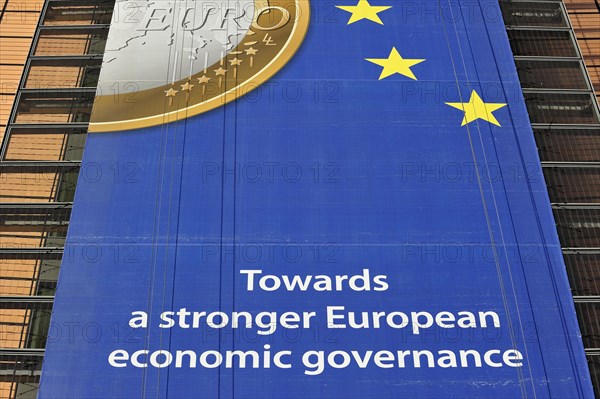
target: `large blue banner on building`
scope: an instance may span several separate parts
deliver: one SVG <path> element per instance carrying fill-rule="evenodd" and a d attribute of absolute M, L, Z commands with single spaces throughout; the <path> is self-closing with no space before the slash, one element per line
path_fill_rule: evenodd
<path fill-rule="evenodd" d="M 593 397 L 591 385 L 544 180 L 498 4 L 495 0 L 423 0 L 403 2 L 380 0 L 337 0 L 117 1 L 104 59 L 99 89 L 79 179 L 50 330 L 39 398 L 496 398 Z"/>

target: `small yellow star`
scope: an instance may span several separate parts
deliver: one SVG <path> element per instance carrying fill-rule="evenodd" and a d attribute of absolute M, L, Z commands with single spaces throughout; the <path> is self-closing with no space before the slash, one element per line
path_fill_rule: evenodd
<path fill-rule="evenodd" d="M 178 92 L 178 91 L 173 89 L 173 88 L 168 89 L 170 90 L 164 91 L 166 93 L 166 97 L 175 97 L 175 96 Z"/>
<path fill-rule="evenodd" d="M 478 119 L 482 119 L 497 126 L 501 126 L 492 113 L 497 110 L 506 106 L 506 103 L 485 103 L 474 89 L 468 103 L 454 103 L 446 102 L 447 105 L 460 110 L 464 112 L 464 115 L 461 126 L 463 126 Z"/>
<path fill-rule="evenodd" d="M 221 66 L 219 69 L 213 71 L 217 74 L 215 75 L 222 75 L 224 76 L 227 70 L 222 68 Z"/>
<path fill-rule="evenodd" d="M 198 82 L 202 84 L 204 84 L 208 83 L 211 79 L 212 78 L 209 78 L 205 75 L 204 74 L 201 78 L 197 78 Z"/>
<path fill-rule="evenodd" d="M 181 85 L 181 89 L 184 91 L 191 91 L 191 89 L 195 86 L 189 83 L 191 82 L 187 82 L 183 85 Z"/>
<path fill-rule="evenodd" d="M 367 58 L 366 60 L 383 67 L 383 69 L 380 75 L 379 80 L 380 80 L 397 73 L 417 81 L 417 79 L 410 68 L 415 65 L 425 61 L 425 59 L 403 59 L 398 52 L 395 47 L 393 47 L 388 57 L 389 58 L 375 59 Z"/>
<path fill-rule="evenodd" d="M 352 14 L 347 24 L 348 25 L 363 19 L 367 19 L 377 23 L 383 25 L 383 23 L 377 14 L 392 7 L 390 6 L 371 6 L 367 0 L 359 0 L 356 6 L 335 6 Z"/>
<path fill-rule="evenodd" d="M 235 64 L 236 66 L 241 64 L 242 62 L 242 60 L 241 60 L 236 57 L 236 58 L 233 59 L 229 61 L 233 67 Z"/>
<path fill-rule="evenodd" d="M 252 48 L 254 47 L 251 47 L 245 50 L 246 55 L 255 55 L 258 51 L 259 50 Z"/>

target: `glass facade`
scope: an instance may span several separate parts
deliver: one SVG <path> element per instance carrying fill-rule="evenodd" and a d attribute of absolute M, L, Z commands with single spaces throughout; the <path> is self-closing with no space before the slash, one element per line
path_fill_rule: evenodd
<path fill-rule="evenodd" d="M 45 2 L 2 0 L 0 63 L 3 75 L 11 77 L 14 86 L 3 86 L 0 107 L 0 130 L 5 132 L 0 152 L 0 301 L 0 398 L 32 398 L 36 395 L 52 306 L 77 178 L 114 1 L 80 0 L 49 0 Z M 575 40 L 592 33 L 585 31 L 585 23 L 594 24 L 593 15 L 600 16 L 599 9 L 569 15 L 561 1 L 500 1 L 501 6 L 536 140 L 570 280 L 594 384 L 600 397 L 600 284 L 600 113 L 593 85 L 599 83 L 599 51 L 592 40 Z M 575 19 L 584 29 L 578 32 L 570 23 Z"/>
<path fill-rule="evenodd" d="M 11 46 L 1 46 L 3 51 L 11 54 L 1 62 L 23 63 L 14 73 L 17 87 L 12 108 L 3 101 L 3 114 L 8 123 L 1 128 L 5 135 L 0 154 L 0 284 L 0 398 L 36 398 L 44 349 L 49 330 L 50 317 L 77 178 L 107 33 L 114 5 L 114 1 L 71 1 L 51 0 L 37 5 L 42 6 L 38 28 L 34 22 L 30 28 L 33 38 L 13 41 Z M 18 11 L 5 14 L 0 22 L 4 33 L 6 28 L 4 17 L 14 20 Z M 25 1 L 10 2 L 23 5 Z"/>
<path fill-rule="evenodd" d="M 593 78 L 597 73 L 599 52 L 592 53 L 585 38 L 591 27 L 600 25 L 600 10 L 594 8 L 592 2 L 567 2 L 566 7 L 576 10 L 568 17 L 565 5 L 560 2 L 501 1 L 501 6 L 535 136 L 567 268 L 589 366 L 597 396 L 600 396 L 600 368 L 599 323 L 600 299 L 597 282 L 600 278 L 599 260 L 600 256 L 600 122 L 597 98 L 594 89 L 600 82 Z"/>

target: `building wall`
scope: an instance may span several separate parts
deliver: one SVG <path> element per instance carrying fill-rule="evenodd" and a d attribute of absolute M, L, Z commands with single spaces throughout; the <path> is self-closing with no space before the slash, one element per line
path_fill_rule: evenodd
<path fill-rule="evenodd" d="M 57 280 L 76 182 L 103 49 L 103 45 L 110 21 L 114 2 L 94 0 L 54 1 L 2 0 L 3 12 L 0 21 L 0 70 L 2 93 L 0 105 L 0 132 L 4 137 L 0 155 L 0 398 L 35 398 Z M 43 17 L 36 34 L 40 13 Z"/>
<path fill-rule="evenodd" d="M 44 0 L 0 0 L 0 39 L 3 43 L 0 47 L 0 138 L 4 134 L 21 76 L 44 3 Z"/>
<path fill-rule="evenodd" d="M 600 226 L 600 126 L 598 99 L 600 64 L 600 12 L 594 0 L 567 0 L 562 5 L 560 1 L 500 1 L 532 124 L 560 239 L 590 370 L 597 396 L 600 396 Z"/>
<path fill-rule="evenodd" d="M 48 1 L 38 37 L 33 36 L 44 4 L 41 0 L 0 0 L 0 39 L 2 43 L 0 50 L 0 135 L 8 132 L 0 151 L 0 335 L 0 398 L 24 398 L 35 397 L 54 293 L 87 126 L 112 5 L 112 1 L 86 0 Z M 598 95 L 600 84 L 600 14 L 594 0 L 567 0 L 566 4 L 570 20 L 579 41 L 578 49 L 572 39 L 570 26 L 559 1 L 544 1 L 547 13 L 536 11 L 543 18 L 531 18 L 531 10 L 511 19 L 509 7 L 517 11 L 531 2 L 502 2 L 511 40 L 535 133 L 553 206 L 592 373 L 597 389 L 600 385 L 600 238 L 600 130 L 597 105 L 591 99 Z M 20 98 L 16 96 L 24 67 L 26 71 L 20 90 Z M 18 101 L 10 121 L 10 114 L 16 97 Z M 587 78 L 582 60 L 590 74 Z M 596 88 L 593 95 L 590 83 Z"/>
<path fill-rule="evenodd" d="M 0 141 L 5 134 L 8 120 L 16 95 L 21 77 L 44 3 L 43 0 L 1 0 L 0 5 L 0 74 Z M 9 261 L 0 257 L 0 290 L 3 295 L 29 295 L 33 287 L 27 279 L 31 271 L 35 269 L 35 265 L 31 264 L 32 260 L 19 260 Z M 0 310 L 0 348 L 7 349 L 21 348 L 23 337 L 23 325 L 30 322 L 31 314 L 27 310 L 3 307 Z M 3 369 L 0 379 L 0 398 L 14 397 L 13 388 L 16 388 L 12 377 L 5 375 Z M 10 187 L 14 187 L 13 182 L 5 175 L 0 175 L 0 185 L 3 197 L 0 201 L 5 202 L 7 198 L 5 194 Z M 8 245 L 5 237 L 0 237 L 0 246 Z M 2 369 L 6 361 L 2 360 Z"/>
<path fill-rule="evenodd" d="M 600 99 L 600 3 L 596 0 L 565 0 L 565 5 L 574 30 L 576 35 L 580 50 L 585 62 L 590 78 L 595 90 L 596 97 Z"/>

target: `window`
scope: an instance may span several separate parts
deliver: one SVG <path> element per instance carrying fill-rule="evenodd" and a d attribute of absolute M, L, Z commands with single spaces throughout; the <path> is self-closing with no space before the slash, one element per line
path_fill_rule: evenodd
<path fill-rule="evenodd" d="M 544 168 L 544 174 L 551 202 L 560 203 L 596 203 L 600 202 L 600 168 L 591 167 L 587 168 L 573 167 L 552 167 L 550 168 Z"/>
<path fill-rule="evenodd" d="M 596 397 L 600 397 L 600 354 L 589 354 L 587 357 L 589 370 L 590 370 L 592 384 L 593 384 L 595 395 Z"/>
<path fill-rule="evenodd" d="M 516 66 L 522 88 L 549 89 L 559 89 L 586 90 L 588 87 L 584 73 L 578 61 L 556 61 L 534 60 L 516 60 Z"/>
<path fill-rule="evenodd" d="M 600 254 L 572 254 L 566 253 L 564 258 L 573 296 L 600 296 Z"/>
<path fill-rule="evenodd" d="M 66 237 L 66 232 L 71 211 L 71 207 L 56 207 L 49 205 L 47 208 L 43 206 L 30 208 L 26 207 L 14 208 L 10 207 L 4 208 L 0 208 L 0 247 L 7 248 L 19 248 L 45 246 L 62 246 Z"/>
<path fill-rule="evenodd" d="M 23 170 L 18 172 L 14 169 L 12 173 L 3 172 L 0 176 L 0 184 L 3 188 L 0 192 L 0 203 L 17 202 L 28 202 L 37 203 L 52 202 L 56 201 L 61 202 L 70 202 L 74 196 L 75 185 L 79 171 L 79 167 L 73 167 L 67 170 L 54 170 L 50 168 L 39 167 L 38 170 Z"/>
<path fill-rule="evenodd" d="M 579 320 L 583 343 L 586 348 L 600 348 L 600 303 L 575 303 L 576 308 Z"/>
<path fill-rule="evenodd" d="M 572 94 L 550 93 L 524 93 L 525 100 L 529 115 L 532 123 L 561 124 L 596 124 L 600 122 L 595 109 L 594 98 L 589 94 Z"/>
<path fill-rule="evenodd" d="M 48 129 L 22 128 L 12 128 L 10 131 L 10 137 L 4 158 L 4 160 L 13 161 L 79 161 L 81 158 L 86 138 L 86 130 L 74 128 L 52 128 Z"/>
<path fill-rule="evenodd" d="M 535 137 L 540 155 L 541 161 L 552 161 L 559 162 L 563 161 L 582 162 L 596 162 L 600 161 L 600 127 L 593 129 L 538 129 L 534 130 Z"/>
<path fill-rule="evenodd" d="M 554 209 L 554 214 L 561 243 L 563 247 L 600 247 L 600 209 Z"/>
<path fill-rule="evenodd" d="M 15 296 L 52 295 L 56 287 L 56 283 L 60 266 L 60 260 L 42 258 L 45 254 L 41 252 L 41 259 L 4 259 L 0 258 L 0 290 L 4 295 Z"/>
<path fill-rule="evenodd" d="M 19 97 L 14 123 L 54 123 L 87 122 L 89 121 L 93 104 L 93 93 L 84 96 L 65 93 L 55 93 L 50 91 L 46 92 L 24 93 Z"/>
<path fill-rule="evenodd" d="M 577 57 L 577 52 L 575 46 L 568 31 L 546 31 L 524 30 L 509 30 L 508 35 L 514 55 L 519 56 L 538 56 L 561 57 Z"/>
<path fill-rule="evenodd" d="M 77 1 L 50 1 L 46 12 L 44 16 L 43 25 L 50 26 L 58 25 L 62 26 L 71 25 L 83 25 L 106 24 L 110 24 L 114 5 L 114 1 L 101 1 L 79 0 Z"/>
<path fill-rule="evenodd" d="M 35 50 L 34 55 L 39 56 L 89 55 L 98 54 L 102 54 L 106 43 L 107 29 L 93 29 L 88 28 L 84 29 L 64 29 L 41 30 Z"/>
<path fill-rule="evenodd" d="M 87 60 L 49 59 L 35 60 L 31 61 L 30 66 L 25 83 L 25 88 L 30 89 L 72 88 L 87 87 L 96 87 L 98 80 L 100 69 L 101 60 Z"/>
<path fill-rule="evenodd" d="M 568 27 L 566 20 L 559 2 L 549 2 L 545 3 L 535 2 L 509 2 L 501 1 L 500 4 L 504 21 L 507 26 L 513 26 L 532 27 L 536 26 L 543 27 Z"/>

